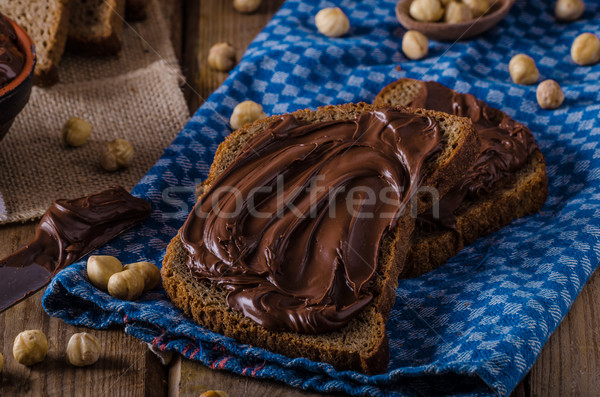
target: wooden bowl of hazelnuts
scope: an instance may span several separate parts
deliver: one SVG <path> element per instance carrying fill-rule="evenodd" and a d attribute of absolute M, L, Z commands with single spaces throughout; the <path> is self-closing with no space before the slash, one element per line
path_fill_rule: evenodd
<path fill-rule="evenodd" d="M 407 29 L 419 31 L 431 39 L 443 41 L 454 41 L 472 38 L 490 29 L 502 20 L 517 0 L 400 0 L 396 7 L 396 15 L 401 25 Z"/>

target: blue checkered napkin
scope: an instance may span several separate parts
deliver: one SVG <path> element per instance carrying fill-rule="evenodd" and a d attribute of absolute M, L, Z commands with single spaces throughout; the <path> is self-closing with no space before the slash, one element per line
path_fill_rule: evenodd
<path fill-rule="evenodd" d="M 203 105 L 157 163 L 134 190 L 134 194 L 151 200 L 154 210 L 150 220 L 99 250 L 127 261 L 150 260 L 159 264 L 170 239 L 174 236 L 193 205 L 193 185 L 205 178 L 216 147 L 230 131 L 226 121 L 237 103 L 248 98 L 263 104 L 268 115 L 304 108 L 354 101 L 371 101 L 383 86 L 403 76 L 437 81 L 463 92 L 470 92 L 531 127 L 548 162 L 550 196 L 541 213 L 516 221 L 497 233 L 476 242 L 439 269 L 416 279 L 401 281 L 388 325 L 392 359 L 387 373 L 374 376 L 336 371 L 328 364 L 288 358 L 238 343 L 197 326 L 169 303 L 161 289 L 146 294 L 137 302 L 121 302 L 92 287 L 86 280 L 83 261 L 61 272 L 51 283 L 43 299 L 46 312 L 69 323 L 97 328 L 124 324 L 126 332 L 166 350 L 177 351 L 208 366 L 258 378 L 278 380 L 303 389 L 345 392 L 356 395 L 473 395 L 508 394 L 531 367 L 546 341 L 560 322 L 597 265 L 600 252 L 600 65 L 581 67 L 573 64 L 568 53 L 573 39 L 584 30 L 600 34 L 600 4 L 589 1 L 582 20 L 569 24 L 557 24 L 552 17 L 553 1 L 519 0 L 506 19 L 491 31 L 476 40 L 454 44 L 431 42 L 429 58 L 418 62 L 405 60 L 399 48 L 403 31 L 394 17 L 395 1 L 325 1 L 289 0 L 252 44 L 243 59 L 224 84 Z M 535 99 L 535 87 L 512 85 L 507 68 L 510 57 L 521 51 L 535 57 L 543 79 L 552 78 L 562 85 L 566 98 L 564 105 L 556 111 L 540 110 Z M 339 5 L 348 14 L 353 28 L 345 38 L 331 39 L 317 33 L 313 17 L 321 7 Z"/>

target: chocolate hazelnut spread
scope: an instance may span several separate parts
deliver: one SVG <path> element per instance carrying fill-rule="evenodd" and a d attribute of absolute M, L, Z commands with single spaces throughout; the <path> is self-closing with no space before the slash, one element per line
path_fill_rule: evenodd
<path fill-rule="evenodd" d="M 37 227 L 34 239 L 24 247 L 0 261 L 0 311 L 16 301 L 46 284 L 53 275 L 95 249 L 103 245 L 124 231 L 147 218 L 151 211 L 151 206 L 147 201 L 132 196 L 121 187 L 114 187 L 99 193 L 72 200 L 57 200 L 47 211 Z"/>
<path fill-rule="evenodd" d="M 439 219 L 435 219 L 430 211 L 419 216 L 419 225 L 429 227 L 434 227 L 440 226 L 452 229 L 456 229 L 456 218 L 454 213 L 466 198 L 475 199 L 486 193 L 491 192 L 499 182 L 523 167 L 532 153 L 539 149 L 529 129 L 524 125 L 514 120 L 505 114 L 498 111 L 470 94 L 461 94 L 435 82 L 425 82 L 422 88 L 409 106 L 415 108 L 422 108 L 440 111 L 463 117 L 467 117 L 472 120 L 480 141 L 480 154 L 474 165 L 467 173 L 462 181 L 458 184 L 439 201 Z"/>
<path fill-rule="evenodd" d="M 381 241 L 389 230 L 395 227 L 402 212 L 422 182 L 422 169 L 425 159 L 442 148 L 438 123 L 430 117 L 408 113 L 391 107 L 361 114 L 358 119 L 307 123 L 287 114 L 274 122 L 262 133 L 252 138 L 199 201 L 182 228 L 180 238 L 189 254 L 188 267 L 193 277 L 220 285 L 227 291 L 227 305 L 270 330 L 317 334 L 341 328 L 372 301 Z"/>
<path fill-rule="evenodd" d="M 13 27 L 7 19 L 0 13 L 0 88 L 4 87 L 17 77 L 17 76 L 23 69 L 25 62 L 25 57 L 23 53 L 19 48 L 19 45 L 16 33 Z"/>

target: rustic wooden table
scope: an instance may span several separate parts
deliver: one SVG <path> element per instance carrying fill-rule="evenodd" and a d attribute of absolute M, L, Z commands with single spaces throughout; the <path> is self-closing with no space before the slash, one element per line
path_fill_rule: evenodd
<path fill-rule="evenodd" d="M 163 367 L 143 343 L 127 335 L 120 329 L 92 332 L 100 338 L 104 351 L 100 362 L 90 368 L 75 368 L 65 363 L 64 351 L 70 335 L 83 330 L 46 315 L 40 304 L 42 291 L 0 314 L 0 351 L 5 357 L 4 371 L 0 376 L 0 396 L 165 396 L 197 396 L 204 391 L 212 389 L 225 390 L 232 396 L 278 395 L 295 396 L 311 396 L 316 394 L 303 392 L 278 383 L 255 380 L 208 369 L 194 362 L 177 358 L 167 367 Z M 597 396 L 600 392 L 600 273 L 596 272 L 574 304 L 569 313 L 547 344 L 530 372 L 514 391 L 513 396 Z M 164 0 L 173 3 L 169 17 L 173 22 L 172 37 L 188 83 L 184 89 L 191 111 L 195 111 L 209 94 L 217 88 L 226 77 L 225 73 L 214 72 L 207 67 L 205 59 L 210 46 L 217 42 L 227 41 L 235 44 L 239 59 L 254 36 L 261 30 L 281 4 L 283 0 L 265 0 L 259 11 L 251 15 L 242 15 L 232 10 L 231 1 L 211 0 Z M 43 330 L 49 338 L 50 352 L 43 363 L 30 368 L 17 364 L 12 358 L 12 342 L 19 331 L 36 328 Z M 33 238 L 35 224 L 0 226 L 0 257 L 6 256 Z"/>

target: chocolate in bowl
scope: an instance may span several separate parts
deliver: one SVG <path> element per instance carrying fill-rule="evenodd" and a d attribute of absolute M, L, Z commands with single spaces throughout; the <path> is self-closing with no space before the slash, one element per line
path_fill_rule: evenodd
<path fill-rule="evenodd" d="M 27 33 L 15 22 L 0 13 L 0 140 L 5 136 L 17 115 L 24 107 L 29 99 L 33 82 L 33 74 L 36 56 L 33 42 Z"/>
<path fill-rule="evenodd" d="M 17 76 L 23 69 L 25 62 L 25 55 L 19 48 L 19 44 L 15 30 L 8 20 L 0 14 L 0 88 L 5 86 L 17 77 Z"/>

